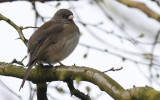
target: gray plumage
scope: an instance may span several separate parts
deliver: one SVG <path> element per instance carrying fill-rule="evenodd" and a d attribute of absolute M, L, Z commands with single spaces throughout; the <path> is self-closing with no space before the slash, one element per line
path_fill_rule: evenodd
<path fill-rule="evenodd" d="M 70 55 L 73 51 L 77 45 L 79 41 L 79 38 L 80 34 L 79 29 L 72 19 L 73 19 L 73 15 L 71 11 L 67 9 L 61 9 L 57 11 L 51 20 L 45 23 L 40 27 L 36 30 L 30 38 L 28 44 L 28 52 L 30 56 L 27 72 L 26 72 L 23 80 L 19 90 L 22 88 L 32 68 L 35 64 L 36 63 L 43 63 L 54 64 L 58 62 L 58 63 Z"/>

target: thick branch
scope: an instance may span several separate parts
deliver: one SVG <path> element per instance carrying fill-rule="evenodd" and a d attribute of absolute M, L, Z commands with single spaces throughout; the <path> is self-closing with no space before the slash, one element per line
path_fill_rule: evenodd
<path fill-rule="evenodd" d="M 60 80 L 64 81 L 70 79 L 74 79 L 78 78 L 83 79 L 80 81 L 87 81 L 92 83 L 98 86 L 101 90 L 106 92 L 107 93 L 113 98 L 117 100 L 159 100 L 160 96 L 160 92 L 153 89 L 154 88 L 146 87 L 135 87 L 131 89 L 127 90 L 123 89 L 120 85 L 108 76 L 105 74 L 97 70 L 91 68 L 76 66 L 59 66 L 55 67 L 46 69 L 42 69 L 38 70 L 34 68 L 31 72 L 27 80 L 29 80 L 37 84 L 41 89 L 45 89 L 46 92 L 46 86 L 43 86 L 45 85 L 40 83 L 55 81 L 60 81 Z M 26 69 L 22 67 L 14 65 L 8 64 L 9 63 L 0 62 L 0 75 L 10 76 L 19 78 L 23 79 Z"/>
<path fill-rule="evenodd" d="M 71 79 L 67 79 L 69 80 L 65 80 L 65 81 L 67 84 L 69 88 L 71 95 L 74 95 L 82 100 L 91 100 L 89 96 L 84 94 L 85 93 L 83 93 L 76 89 L 75 88 L 73 84 L 73 80 Z"/>
<path fill-rule="evenodd" d="M 85 67 L 71 66 L 60 66 L 56 67 L 45 69 L 38 70 L 34 68 L 30 73 L 27 80 L 29 80 L 37 84 L 38 83 L 47 82 L 63 80 L 62 81 L 72 78 L 73 79 L 79 78 L 83 80 L 83 81 L 87 81 L 92 83 L 98 86 L 101 90 L 106 92 L 107 93 L 115 99 L 119 99 L 119 100 L 123 99 L 124 100 L 125 98 L 129 98 L 129 94 L 128 91 L 124 90 L 120 85 L 108 76 L 105 74 L 97 70 Z M 24 75 L 26 71 L 26 69 L 25 68 L 14 65 L 13 65 L 6 63 L 0 62 L 0 75 L 10 76 L 19 78 L 23 79 Z"/>
<path fill-rule="evenodd" d="M 132 96 L 131 99 L 127 99 L 130 100 L 160 100 L 160 92 L 153 89 L 153 88 L 146 86 L 144 87 L 134 87 L 128 90 Z"/>
<path fill-rule="evenodd" d="M 152 10 L 143 3 L 129 0 L 116 0 L 119 2 L 129 7 L 138 8 L 139 9 L 147 15 L 147 16 L 152 18 L 160 22 L 160 15 L 154 11 Z"/>
<path fill-rule="evenodd" d="M 37 86 L 37 100 L 48 100 L 47 95 L 47 86 L 46 82 L 42 82 L 44 83 L 38 83 Z"/>

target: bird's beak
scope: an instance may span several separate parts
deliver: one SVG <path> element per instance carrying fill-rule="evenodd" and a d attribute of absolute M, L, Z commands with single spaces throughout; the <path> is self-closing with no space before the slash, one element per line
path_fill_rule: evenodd
<path fill-rule="evenodd" d="M 74 16 L 72 15 L 71 14 L 68 18 L 69 20 L 73 20 Z"/>

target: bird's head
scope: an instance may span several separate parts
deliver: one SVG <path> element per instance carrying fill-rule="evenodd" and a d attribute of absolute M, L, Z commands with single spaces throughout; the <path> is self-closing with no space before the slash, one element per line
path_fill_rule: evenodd
<path fill-rule="evenodd" d="M 56 20 L 57 21 L 62 21 L 69 22 L 73 22 L 73 18 L 74 18 L 73 14 L 70 10 L 66 9 L 61 9 L 57 11 L 52 19 Z"/>

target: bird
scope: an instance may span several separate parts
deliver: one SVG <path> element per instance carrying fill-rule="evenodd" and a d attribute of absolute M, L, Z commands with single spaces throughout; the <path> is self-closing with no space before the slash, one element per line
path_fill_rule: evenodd
<path fill-rule="evenodd" d="M 26 80 L 33 66 L 37 63 L 39 64 L 46 63 L 50 65 L 57 63 L 61 64 L 59 65 L 64 65 L 60 62 L 63 60 L 67 57 L 73 52 L 77 45 L 79 41 L 80 33 L 78 26 L 74 23 L 73 19 L 74 17 L 72 12 L 68 9 L 59 9 L 50 20 L 45 23 L 36 30 L 29 39 L 28 43 L 28 47 L 29 61 L 27 65 L 28 68 L 25 74 L 19 90 L 20 91 L 23 87 Z"/>

